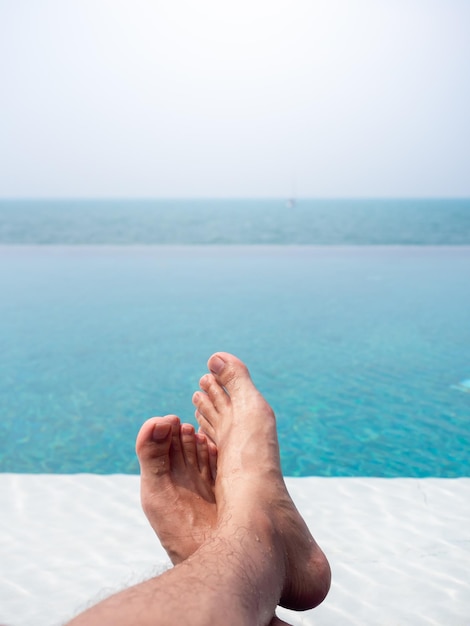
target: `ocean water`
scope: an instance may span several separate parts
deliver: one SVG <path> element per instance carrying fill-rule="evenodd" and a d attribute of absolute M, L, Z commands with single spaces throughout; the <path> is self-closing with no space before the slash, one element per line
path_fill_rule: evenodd
<path fill-rule="evenodd" d="M 256 383 L 276 410 L 284 473 L 293 476 L 470 476 L 470 412 L 470 323 L 470 245 L 450 245 L 443 237 L 438 245 L 291 245 L 289 233 L 284 245 L 215 245 L 176 245 L 173 238 L 163 245 L 118 245 L 62 245 L 53 220 L 49 224 L 49 235 L 56 245 L 39 245 L 38 222 L 32 221 L 30 237 L 36 245 L 0 245 L 0 398 L 3 416 L 0 425 L 0 472 L 138 472 L 133 440 L 140 425 L 147 417 L 173 412 L 194 423 L 191 398 L 212 351 L 230 350 L 246 361 Z M 451 240 L 468 238 L 468 202 L 460 226 L 448 226 Z M 90 224 L 86 219 L 81 233 L 79 220 L 74 226 L 76 242 L 81 241 Z M 259 212 L 252 233 L 266 217 Z M 224 231 L 233 232 L 228 221 Z"/>
<path fill-rule="evenodd" d="M 204 244 L 348 245 L 470 245 L 470 199 L 354 200 L 299 200 L 294 208 L 288 209 L 284 200 L 199 200 L 39 200 L 0 200 L 0 244 Z"/>

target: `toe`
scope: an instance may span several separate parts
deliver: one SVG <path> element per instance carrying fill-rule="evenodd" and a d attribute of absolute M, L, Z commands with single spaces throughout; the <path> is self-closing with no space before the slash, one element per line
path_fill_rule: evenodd
<path fill-rule="evenodd" d="M 186 466 L 194 470 L 198 470 L 199 467 L 198 462 L 198 455 L 196 443 L 195 428 L 190 424 L 185 423 L 181 425 L 180 434 L 180 438 L 183 456 Z"/>
<path fill-rule="evenodd" d="M 170 458 L 171 466 L 172 470 L 179 471 L 183 470 L 185 466 L 185 460 L 183 451 L 183 447 L 180 434 L 181 426 L 179 419 L 178 421 L 172 424 L 171 438 L 171 442 L 169 454 Z"/>
<path fill-rule="evenodd" d="M 195 415 L 197 421 L 199 425 L 198 434 L 205 436 L 209 444 L 214 447 L 217 452 L 217 446 L 211 437 L 214 435 L 214 429 L 208 423 L 205 419 L 203 415 L 196 410 Z M 205 428 L 200 424 L 205 424 L 207 428 Z M 212 435 L 208 432 L 211 429 Z"/>
<path fill-rule="evenodd" d="M 202 415 L 210 426 L 214 426 L 217 421 L 218 412 L 216 408 L 208 395 L 204 392 L 196 391 L 193 395 L 192 399 L 193 405 L 197 408 L 198 413 Z"/>
<path fill-rule="evenodd" d="M 214 441 L 215 434 L 215 430 L 211 423 L 207 420 L 205 416 L 197 408 L 195 412 L 195 417 L 199 425 L 198 433 L 199 433 L 205 436 L 210 440 Z"/>
<path fill-rule="evenodd" d="M 230 399 L 223 387 L 218 383 L 213 374 L 205 374 L 200 381 L 200 387 L 207 395 L 211 402 L 219 413 L 224 411 L 230 403 Z"/>
<path fill-rule="evenodd" d="M 241 360 L 231 354 L 222 352 L 218 352 L 211 356 L 208 362 L 208 366 L 218 384 L 226 389 L 230 395 L 235 391 L 247 385 L 253 386 L 250 375 L 247 368 Z"/>
<path fill-rule="evenodd" d="M 198 433 L 195 437 L 197 451 L 197 455 L 198 467 L 201 474 L 204 480 L 208 481 L 212 481 L 211 466 L 210 468 L 209 457 L 208 441 L 205 435 Z"/>
<path fill-rule="evenodd" d="M 211 473 L 212 480 L 216 480 L 217 466 L 217 453 L 218 455 L 217 447 L 213 441 L 209 440 L 208 439 L 209 462 Z"/>
<path fill-rule="evenodd" d="M 151 418 L 144 423 L 140 430 L 136 440 L 136 452 L 138 457 L 142 472 L 151 471 L 154 473 L 164 473 L 170 470 L 170 458 L 169 453 L 172 440 L 172 432 L 175 425 L 179 428 L 179 418 L 175 416 L 167 416 L 161 417 Z"/>

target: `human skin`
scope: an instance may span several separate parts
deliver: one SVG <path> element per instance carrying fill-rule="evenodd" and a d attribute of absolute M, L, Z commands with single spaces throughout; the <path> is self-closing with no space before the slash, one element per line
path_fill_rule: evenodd
<path fill-rule="evenodd" d="M 183 624 L 206 626 L 210 623 L 240 626 L 285 624 L 274 615 L 277 604 L 300 610 L 315 607 L 327 594 L 330 583 L 329 565 L 290 498 L 282 478 L 274 413 L 253 384 L 244 363 L 228 353 L 216 353 L 208 361 L 210 373 L 200 380 L 201 390 L 193 395 L 201 436 L 207 438 L 207 450 L 214 444 L 218 450 L 216 479 L 210 462 L 199 461 L 196 438 L 188 429 L 185 434 L 173 415 L 154 423 L 151 439 L 167 449 L 154 464 L 154 488 L 167 496 L 167 510 L 170 510 L 168 493 L 183 498 L 174 485 L 179 479 L 179 488 L 204 500 L 203 505 L 211 521 L 191 538 L 188 558 L 171 546 L 173 539 L 166 537 L 167 545 L 178 561 L 175 567 L 156 577 L 116 594 L 72 620 L 69 626 L 127 625 L 137 623 L 142 626 Z M 180 442 L 185 435 L 195 437 L 196 454 L 188 453 L 184 463 L 197 463 L 199 477 L 193 475 L 191 486 L 183 478 L 188 472 L 171 472 L 171 441 L 178 425 Z M 215 501 L 206 488 L 209 482 Z M 142 437 L 142 444 L 149 443 L 150 439 Z M 164 498 L 156 498 L 155 502 L 164 502 Z M 208 477 L 205 485 L 201 475 Z"/>
<path fill-rule="evenodd" d="M 142 507 L 151 525 L 174 565 L 182 562 L 194 553 L 213 531 L 217 522 L 217 508 L 214 491 L 216 469 L 217 449 L 213 442 L 208 442 L 207 437 L 197 433 L 191 424 L 182 424 L 176 415 L 169 415 L 148 419 L 140 429 L 136 442 L 136 450 L 141 469 L 141 499 Z"/>

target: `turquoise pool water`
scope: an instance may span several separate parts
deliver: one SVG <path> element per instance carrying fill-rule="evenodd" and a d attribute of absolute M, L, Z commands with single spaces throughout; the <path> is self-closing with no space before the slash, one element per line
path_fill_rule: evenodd
<path fill-rule="evenodd" d="M 249 364 L 254 380 L 277 411 L 284 473 L 294 476 L 470 476 L 470 395 L 460 383 L 470 378 L 470 247 L 422 247 L 158 246 L 138 247 L 74 246 L 0 246 L 0 396 L 2 411 L 0 426 L 0 472 L 138 472 L 132 444 L 140 424 L 149 416 L 174 412 L 186 420 L 193 420 L 191 397 L 210 353 L 220 349 L 234 352 Z"/>

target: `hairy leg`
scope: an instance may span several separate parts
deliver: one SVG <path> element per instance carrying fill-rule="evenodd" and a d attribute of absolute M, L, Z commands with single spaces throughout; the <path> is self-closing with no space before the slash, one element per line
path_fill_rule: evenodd
<path fill-rule="evenodd" d="M 285 572 L 282 567 L 282 545 L 275 537 L 276 533 L 271 524 L 263 515 L 247 515 L 243 526 L 228 520 L 219 523 L 215 531 L 190 558 L 159 576 L 123 591 L 103 601 L 69 622 L 69 626 L 128 626 L 133 623 L 142 626 L 173 626 L 178 623 L 194 626 L 206 626 L 211 623 L 229 626 L 280 626 L 285 624 L 274 615 Z"/>
<path fill-rule="evenodd" d="M 253 385 L 244 364 L 231 355 L 220 353 L 208 361 L 212 373 L 201 380 L 202 393 L 195 393 L 196 413 L 201 429 L 218 447 L 218 467 L 214 489 L 217 505 L 217 519 L 213 530 L 193 555 L 160 576 L 130 588 L 106 600 L 72 620 L 69 626 L 127 626 L 131 624 L 165 626 L 177 623 L 204 626 L 211 622 L 231 626 L 280 626 L 284 623 L 273 615 L 279 600 L 286 606 L 299 609 L 315 606 L 324 598 L 329 588 L 330 576 L 328 562 L 313 539 L 287 493 L 281 474 L 274 414 Z M 154 437 L 163 440 L 166 427 Z M 168 462 L 163 454 L 162 467 Z"/>
<path fill-rule="evenodd" d="M 179 563 L 191 556 L 208 537 L 216 525 L 217 510 L 214 494 L 214 486 L 217 452 L 216 446 L 203 435 L 194 432 L 194 428 L 188 424 L 181 424 L 178 416 L 168 415 L 147 420 L 141 428 L 136 441 L 136 450 L 141 468 L 141 499 L 143 508 L 149 521 L 174 565 Z M 290 626 L 275 615 L 268 626 Z"/>
<path fill-rule="evenodd" d="M 331 574 L 327 559 L 313 538 L 288 493 L 282 476 L 275 418 L 272 409 L 254 385 L 244 364 L 234 356 L 226 353 L 217 353 L 210 358 L 208 364 L 211 373 L 204 376 L 199 383 L 203 392 L 196 392 L 193 397 L 201 432 L 207 435 L 217 446 L 219 452 L 217 479 L 215 485 L 215 494 L 220 516 L 225 514 L 232 519 L 243 518 L 243 510 L 266 515 L 279 533 L 278 538 L 283 546 L 285 575 L 279 604 L 288 608 L 302 610 L 314 607 L 322 601 L 329 590 Z"/>

